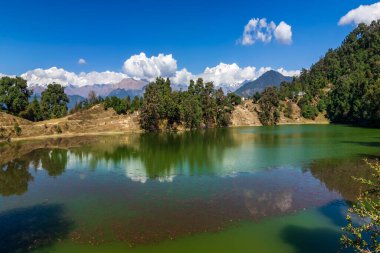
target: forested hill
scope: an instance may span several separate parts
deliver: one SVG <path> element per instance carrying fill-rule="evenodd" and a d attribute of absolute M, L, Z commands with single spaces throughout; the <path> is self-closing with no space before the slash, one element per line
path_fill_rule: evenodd
<path fill-rule="evenodd" d="M 301 75 L 290 84 L 281 84 L 280 93 L 282 97 L 294 98 L 301 91 L 306 93 L 299 103 L 300 106 L 306 114 L 312 115 L 318 111 L 326 110 L 328 116 L 331 121 L 337 123 L 345 123 L 359 125 L 380 126 L 380 21 L 375 21 L 370 25 L 361 24 L 348 35 L 340 46 L 334 50 L 330 49 L 318 62 L 311 66 L 310 70 L 302 70 Z"/>

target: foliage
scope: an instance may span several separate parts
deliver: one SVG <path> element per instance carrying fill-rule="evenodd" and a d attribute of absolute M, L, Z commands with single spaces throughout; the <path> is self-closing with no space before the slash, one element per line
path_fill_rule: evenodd
<path fill-rule="evenodd" d="M 88 109 L 94 106 L 94 105 L 102 103 L 104 100 L 103 98 L 99 96 L 97 97 L 95 92 L 94 91 L 90 91 L 87 98 L 86 99 L 75 104 L 73 108 L 71 108 L 69 112 L 71 114 L 80 111 Z"/>
<path fill-rule="evenodd" d="M 14 123 L 14 131 L 17 136 L 21 135 L 22 130 L 18 123 L 16 123 L 18 122 Z"/>
<path fill-rule="evenodd" d="M 373 179 L 372 180 L 361 178 L 353 178 L 368 187 L 368 190 L 361 194 L 354 205 L 348 211 L 347 217 L 348 225 L 343 228 L 344 233 L 341 238 L 341 242 L 344 248 L 352 248 L 355 252 L 362 253 L 366 252 L 371 253 L 371 252 L 375 253 L 380 252 L 380 165 L 378 162 L 374 163 L 370 163 L 366 162 L 373 171 Z M 354 222 L 355 218 L 360 220 L 359 225 Z"/>
<path fill-rule="evenodd" d="M 56 133 L 61 134 L 63 132 L 61 126 L 57 125 L 54 126 Z"/>
<path fill-rule="evenodd" d="M 256 92 L 252 97 L 252 99 L 254 103 L 258 102 L 261 96 L 262 95 L 258 92 Z"/>
<path fill-rule="evenodd" d="M 313 105 L 307 104 L 305 104 L 301 109 L 301 113 L 302 117 L 309 119 L 313 119 L 313 120 L 317 117 L 319 113 L 318 108 Z"/>
<path fill-rule="evenodd" d="M 4 107 L 2 106 L 5 105 L 7 111 L 13 115 L 17 115 L 27 107 L 28 103 L 28 99 L 32 92 L 27 89 L 27 81 L 19 77 L 2 77 L 0 80 L 0 107 Z"/>
<path fill-rule="evenodd" d="M 32 102 L 28 104 L 27 108 L 23 111 L 20 113 L 20 117 L 27 119 L 34 122 L 43 120 L 43 116 L 41 111 L 40 104 L 35 96 Z"/>
<path fill-rule="evenodd" d="M 284 116 L 285 114 L 285 117 L 292 119 L 293 115 L 292 117 L 293 113 L 293 106 L 291 101 L 288 101 L 286 104 L 286 110 Z"/>
<path fill-rule="evenodd" d="M 314 117 L 315 113 L 315 106 L 319 112 L 326 110 L 328 118 L 333 122 L 340 123 L 380 126 L 380 20 L 378 21 L 373 21 L 370 25 L 360 24 L 346 37 L 341 46 L 334 50 L 330 49 L 318 62 L 311 66 L 309 70 L 303 69 L 299 77 L 295 78 L 291 84 L 282 83 L 280 89 L 280 99 L 288 98 L 294 101 L 298 100 L 303 113 L 306 117 Z M 299 99 L 300 92 L 305 93 L 304 98 Z"/>
<path fill-rule="evenodd" d="M 187 91 L 172 91 L 169 79 L 157 78 L 155 82 L 150 83 L 145 90 L 141 113 L 140 123 L 142 128 L 148 131 L 169 130 L 175 130 L 178 126 L 182 125 L 186 128 L 191 129 L 195 129 L 203 127 L 208 128 L 229 126 L 231 114 L 234 105 L 240 103 L 241 99 L 236 95 L 231 95 L 225 96 L 221 89 L 216 90 L 212 82 L 203 83 L 203 79 L 200 78 L 195 82 L 191 80 Z"/>
<path fill-rule="evenodd" d="M 107 111 L 108 108 L 112 108 L 119 114 L 125 114 L 129 112 L 132 113 L 140 109 L 142 102 L 142 101 L 139 97 L 135 96 L 132 101 L 130 97 L 128 96 L 122 99 L 115 96 L 111 96 L 113 97 L 106 97 L 104 101 L 104 107 Z"/>
<path fill-rule="evenodd" d="M 279 98 L 278 91 L 276 87 L 270 87 L 265 89 L 263 93 L 262 92 L 261 97 L 258 102 L 260 106 L 261 110 L 258 114 L 259 114 L 259 118 L 262 124 L 265 125 L 276 125 L 278 122 L 280 116 L 278 106 L 279 108 Z"/>
<path fill-rule="evenodd" d="M 235 93 L 228 93 L 228 96 L 227 94 L 229 101 L 230 99 L 231 104 L 235 106 L 238 105 L 240 105 L 242 101 L 241 97 Z"/>
<path fill-rule="evenodd" d="M 59 84 L 55 83 L 53 83 L 48 85 L 46 90 L 42 92 L 41 101 L 41 106 L 42 118 L 45 119 L 57 118 L 65 116 L 67 112 L 67 103 L 69 102 L 69 98 L 67 96 L 64 91 L 64 87 Z"/>

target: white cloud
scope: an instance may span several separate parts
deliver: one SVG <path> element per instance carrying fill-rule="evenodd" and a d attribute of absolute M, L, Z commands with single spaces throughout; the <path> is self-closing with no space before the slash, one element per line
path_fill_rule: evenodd
<path fill-rule="evenodd" d="M 280 68 L 275 71 L 277 71 L 283 75 L 286 76 L 291 76 L 291 77 L 295 76 L 299 76 L 301 72 L 300 70 L 288 70 L 290 71 L 283 69 L 285 68 Z"/>
<path fill-rule="evenodd" d="M 267 43 L 271 42 L 273 35 L 279 43 L 287 44 L 291 44 L 292 40 L 292 35 L 291 26 L 283 21 L 277 26 L 273 21 L 267 22 L 266 18 L 255 18 L 250 20 L 244 28 L 242 38 L 237 41 L 243 45 L 251 45 L 258 41 L 262 42 Z"/>
<path fill-rule="evenodd" d="M 81 57 L 78 61 L 78 64 L 82 65 L 87 64 L 86 60 L 82 58 Z"/>
<path fill-rule="evenodd" d="M 241 42 L 244 45 L 250 45 L 254 44 L 258 40 L 263 42 L 266 43 L 271 41 L 273 32 L 276 27 L 275 23 L 272 21 L 268 24 L 265 18 L 260 19 L 256 18 L 257 19 L 251 19 L 244 28 L 243 35 Z"/>
<path fill-rule="evenodd" d="M 184 69 L 177 71 L 176 70 L 175 77 L 174 75 L 171 79 L 171 82 L 175 84 L 189 84 L 190 80 L 195 80 L 197 77 L 190 72 L 185 68 Z"/>
<path fill-rule="evenodd" d="M 212 81 L 216 87 L 231 88 L 237 88 L 243 82 L 247 80 L 255 80 L 264 73 L 272 69 L 271 67 L 265 67 L 257 68 L 253 66 L 249 66 L 241 67 L 235 63 L 230 64 L 220 63 L 213 67 L 206 67 L 203 72 L 197 74 L 193 74 L 185 68 L 178 70 L 176 61 L 171 54 L 167 55 L 160 54 L 149 58 L 143 53 L 133 56 L 126 60 L 123 67 L 125 73 L 108 71 L 100 72 L 93 71 L 88 73 L 83 72 L 78 74 L 73 72 L 67 71 L 62 68 L 52 67 L 48 69 L 39 68 L 26 72 L 20 76 L 27 80 L 29 86 L 40 85 L 46 85 L 54 82 L 59 83 L 65 86 L 70 85 L 81 86 L 99 84 L 112 84 L 121 81 L 122 79 L 132 77 L 131 78 L 153 80 L 159 76 L 170 78 L 173 84 L 188 85 L 191 79 L 203 78 L 207 82 Z M 299 75 L 300 71 L 296 70 L 285 70 L 283 67 L 276 70 L 286 76 L 290 76 Z"/>
<path fill-rule="evenodd" d="M 357 8 L 349 11 L 347 14 L 340 18 L 339 22 L 337 23 L 340 25 L 345 25 L 353 23 L 357 24 L 361 23 L 370 24 L 372 21 L 380 19 L 380 2 L 378 2 L 371 5 L 361 5 Z"/>
<path fill-rule="evenodd" d="M 242 82 L 246 80 L 250 80 L 256 78 L 257 73 L 255 67 L 250 67 L 240 68 L 236 63 L 230 64 L 221 63 L 216 66 L 211 68 L 207 67 L 204 71 L 200 76 L 206 81 L 212 81 L 217 86 L 222 84 L 230 86 L 236 86 Z"/>
<path fill-rule="evenodd" d="M 291 44 L 292 42 L 292 30 L 290 25 L 289 25 L 283 21 L 281 21 L 274 31 L 274 35 L 277 41 L 284 44 Z"/>
<path fill-rule="evenodd" d="M 21 77 L 27 80 L 29 86 L 38 85 L 46 85 L 54 82 L 59 83 L 65 86 L 70 85 L 68 84 L 79 86 L 99 84 L 109 84 L 118 82 L 125 78 L 129 78 L 126 74 L 115 72 L 110 71 L 100 72 L 92 72 L 76 74 L 77 73 L 67 71 L 62 68 L 52 67 L 48 69 L 43 69 L 39 68 L 29 71 L 21 75 Z"/>
<path fill-rule="evenodd" d="M 123 71 L 129 76 L 138 79 L 145 79 L 152 80 L 159 76 L 166 77 L 170 77 L 176 74 L 177 67 L 177 63 L 171 54 L 168 55 L 160 54 L 157 56 L 153 56 L 149 58 L 143 52 L 138 55 L 134 55 L 132 56 L 124 62 Z"/>

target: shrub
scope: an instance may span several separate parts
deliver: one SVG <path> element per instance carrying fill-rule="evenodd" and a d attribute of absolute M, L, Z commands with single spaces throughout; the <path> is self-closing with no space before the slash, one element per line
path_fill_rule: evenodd
<path fill-rule="evenodd" d="M 14 123 L 14 131 L 17 136 L 20 136 L 22 131 L 22 130 L 18 123 L 16 123 L 18 122 Z"/>
<path fill-rule="evenodd" d="M 369 189 L 361 194 L 354 205 L 348 211 L 347 217 L 348 225 L 342 229 L 344 233 L 341 238 L 341 243 L 344 248 L 352 248 L 354 252 L 363 253 L 367 252 L 370 253 L 375 253 L 380 252 L 380 245 L 379 243 L 380 235 L 380 165 L 378 162 L 374 163 L 370 163 L 366 161 L 368 165 L 373 171 L 371 180 L 362 178 L 354 178 L 354 180 L 359 181 Z M 352 221 L 355 216 L 355 219 L 360 219 L 360 223 Z"/>

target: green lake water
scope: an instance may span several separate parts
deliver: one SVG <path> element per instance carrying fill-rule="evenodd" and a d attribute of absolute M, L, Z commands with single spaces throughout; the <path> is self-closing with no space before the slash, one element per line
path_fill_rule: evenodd
<path fill-rule="evenodd" d="M 168 252 L 263 252 L 267 253 L 336 252 L 339 248 L 340 228 L 345 225 L 345 211 L 360 191 L 360 186 L 352 180 L 351 176 L 369 176 L 369 171 L 362 159 L 376 159 L 380 157 L 380 130 L 329 125 L 293 125 L 289 126 L 236 128 L 177 133 L 139 134 L 35 140 L 0 145 L 0 252 Z"/>

